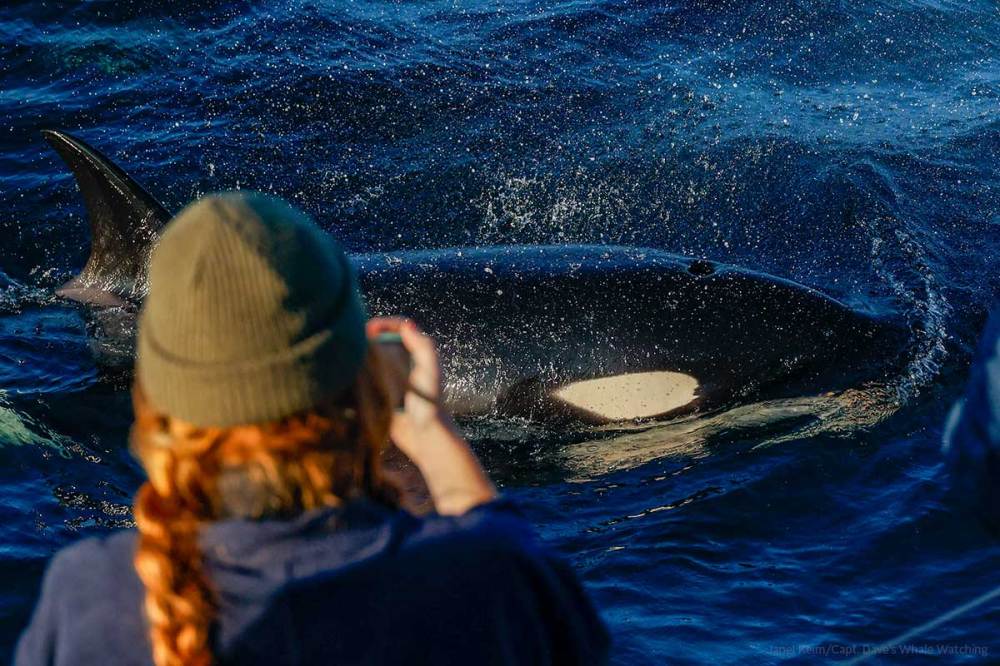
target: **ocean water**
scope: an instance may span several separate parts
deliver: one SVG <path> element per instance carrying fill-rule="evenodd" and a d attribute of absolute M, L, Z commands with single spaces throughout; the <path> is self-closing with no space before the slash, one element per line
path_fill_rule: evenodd
<path fill-rule="evenodd" d="M 728 262 L 801 281 L 860 309 L 904 320 L 911 331 L 903 370 L 797 419 L 794 403 L 756 405 L 691 423 L 580 438 L 520 421 L 483 418 L 463 424 L 505 492 L 522 502 L 545 540 L 568 557 L 591 591 L 615 637 L 615 664 L 810 662 L 841 658 L 892 638 L 1000 584 L 1000 540 L 950 503 L 939 445 L 943 419 L 962 387 L 975 340 L 1000 287 L 1000 12 L 995 2 L 939 0 L 779 1 L 356 2 L 207 0 L 197 3 L 8 0 L 0 10 L 0 658 L 6 658 L 30 613 L 47 557 L 69 541 L 130 524 L 129 499 L 142 477 L 124 447 L 130 407 L 122 385 L 95 365 L 81 312 L 51 295 L 87 258 L 88 232 L 76 186 L 37 130 L 54 127 L 74 132 L 114 158 L 173 211 L 201 193 L 238 187 L 276 192 L 306 209 L 355 251 L 528 243 L 635 244 Z M 1000 602 L 995 601 L 905 642 L 917 662 L 997 661 Z"/>

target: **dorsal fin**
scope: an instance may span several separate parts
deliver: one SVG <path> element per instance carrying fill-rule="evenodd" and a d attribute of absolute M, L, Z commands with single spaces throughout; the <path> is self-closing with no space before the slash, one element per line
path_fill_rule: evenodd
<path fill-rule="evenodd" d="M 56 150 L 72 171 L 84 199 L 91 231 L 91 251 L 83 270 L 59 291 L 67 297 L 85 301 L 102 302 L 101 294 L 118 296 L 128 299 L 140 299 L 147 290 L 146 275 L 149 255 L 161 229 L 170 218 L 169 212 L 139 184 L 105 156 L 84 142 L 64 132 L 53 130 L 42 130 L 43 137 Z"/>

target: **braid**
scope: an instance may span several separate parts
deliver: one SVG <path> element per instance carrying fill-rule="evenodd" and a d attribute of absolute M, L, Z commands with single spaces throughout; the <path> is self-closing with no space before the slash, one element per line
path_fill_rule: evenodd
<path fill-rule="evenodd" d="M 175 497 L 160 495 L 148 481 L 140 489 L 135 502 L 135 516 L 140 535 L 135 558 L 136 571 L 146 588 L 145 609 L 149 625 L 154 661 L 157 666 L 209 666 L 213 661 L 208 639 L 210 622 L 213 615 L 211 597 L 201 570 L 201 560 L 197 545 L 197 518 Z"/>
<path fill-rule="evenodd" d="M 201 524 L 232 516 L 251 518 L 286 516 L 325 506 L 334 506 L 361 495 L 392 505 L 398 504 L 398 490 L 382 475 L 382 453 L 388 441 L 391 408 L 376 349 L 371 349 L 354 388 L 339 400 L 273 423 L 225 428 L 199 428 L 156 412 L 136 386 L 134 393 L 135 421 L 131 435 L 132 448 L 150 478 L 135 495 L 134 511 L 139 537 L 133 565 L 146 589 L 145 608 L 155 666 L 210 666 L 214 661 L 210 638 L 216 611 L 213 592 L 203 569 L 198 537 Z"/>

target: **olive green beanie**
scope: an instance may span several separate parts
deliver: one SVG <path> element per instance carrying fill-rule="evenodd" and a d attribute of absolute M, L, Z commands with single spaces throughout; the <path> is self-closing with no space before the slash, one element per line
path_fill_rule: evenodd
<path fill-rule="evenodd" d="M 137 379 L 146 397 L 156 409 L 198 426 L 228 426 L 272 421 L 310 408 L 350 387 L 356 378 L 366 352 L 365 313 L 351 266 L 342 248 L 304 214 L 278 199 L 254 193 L 229 193 L 205 197 L 184 209 L 166 228 L 150 259 L 148 292 L 139 321 Z"/>

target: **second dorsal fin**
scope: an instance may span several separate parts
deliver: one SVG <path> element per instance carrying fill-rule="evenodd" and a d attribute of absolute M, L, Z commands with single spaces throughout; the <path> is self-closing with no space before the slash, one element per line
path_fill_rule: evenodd
<path fill-rule="evenodd" d="M 139 184 L 104 155 L 84 142 L 64 132 L 53 130 L 42 130 L 43 137 L 56 150 L 72 171 L 84 200 L 91 231 L 91 248 L 89 257 L 82 271 L 61 290 L 71 298 L 102 303 L 101 294 L 128 299 L 138 299 L 145 295 L 147 287 L 146 274 L 149 255 L 161 229 L 170 218 L 169 212 Z"/>

